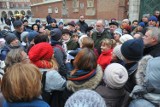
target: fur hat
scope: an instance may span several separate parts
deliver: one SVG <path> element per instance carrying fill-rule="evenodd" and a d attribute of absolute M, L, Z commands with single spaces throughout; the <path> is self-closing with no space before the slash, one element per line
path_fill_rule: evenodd
<path fill-rule="evenodd" d="M 51 30 L 50 34 L 51 36 L 51 40 L 57 41 L 61 39 L 62 35 L 62 31 L 58 28 L 54 28 L 56 29 Z"/>
<path fill-rule="evenodd" d="M 121 52 L 123 56 L 127 59 L 131 61 L 138 61 L 142 58 L 143 54 L 143 50 L 144 46 L 143 41 L 142 39 L 131 39 L 133 40 L 129 40 L 123 43 L 121 47 Z"/>
<path fill-rule="evenodd" d="M 106 105 L 104 99 L 96 92 L 92 90 L 86 89 L 82 90 L 80 90 L 76 92 L 72 95 L 70 96 L 66 102 L 64 107 L 106 107 Z"/>
<path fill-rule="evenodd" d="M 104 78 L 103 76 L 104 81 L 110 88 L 117 89 L 122 88 L 124 86 L 128 79 L 128 73 L 126 69 L 127 68 L 124 68 L 121 64 L 117 63 L 113 63 L 109 65 L 108 65 L 104 71 Z"/>
<path fill-rule="evenodd" d="M 125 35 L 121 36 L 119 40 L 122 44 L 126 41 L 132 39 L 134 39 L 131 35 L 127 34 L 123 34 Z"/>
<path fill-rule="evenodd" d="M 121 47 L 123 45 L 118 45 L 114 47 L 113 52 L 120 60 L 122 60 L 121 56 L 122 58 Z"/>
<path fill-rule="evenodd" d="M 15 20 L 13 24 L 13 26 L 16 27 L 14 28 L 19 27 L 23 24 L 21 20 Z"/>
<path fill-rule="evenodd" d="M 14 33 L 7 33 L 5 39 L 7 44 L 10 44 L 13 40 L 18 39 Z"/>
<path fill-rule="evenodd" d="M 116 33 L 120 35 L 121 37 L 122 35 L 122 29 L 118 28 L 116 29 L 115 29 L 114 33 Z"/>
<path fill-rule="evenodd" d="M 37 67 L 42 68 L 51 68 L 52 66 L 52 65 L 49 61 L 52 59 L 53 53 L 54 52 L 52 47 L 49 43 L 45 42 L 40 42 L 42 43 L 39 43 L 35 45 L 30 49 L 28 54 L 29 58 Z"/>

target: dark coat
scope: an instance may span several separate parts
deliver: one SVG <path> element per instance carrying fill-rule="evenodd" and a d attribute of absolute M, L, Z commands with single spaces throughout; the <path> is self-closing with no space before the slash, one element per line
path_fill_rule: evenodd
<path fill-rule="evenodd" d="M 77 23 L 80 27 L 80 31 L 83 33 L 86 33 L 88 28 L 88 24 L 85 22 L 78 21 Z"/>
<path fill-rule="evenodd" d="M 100 85 L 102 86 L 98 86 L 95 91 L 99 93 L 104 99 L 106 103 L 107 107 L 128 107 L 129 101 L 130 97 L 129 99 L 129 93 L 127 91 L 126 92 L 124 88 L 118 89 L 112 89 L 109 87 L 105 85 Z"/>
<path fill-rule="evenodd" d="M 111 39 L 112 37 L 110 33 L 110 31 L 109 33 L 107 29 L 106 28 L 103 32 L 103 33 L 94 32 L 92 35 L 92 39 L 94 40 L 94 45 L 100 55 L 101 51 L 101 47 L 100 49 L 101 45 L 100 43 L 101 41 L 101 40 L 106 38 Z"/>
<path fill-rule="evenodd" d="M 146 55 L 150 55 L 154 57 L 156 57 L 160 56 L 160 43 L 158 44 L 144 49 L 144 57 Z"/>

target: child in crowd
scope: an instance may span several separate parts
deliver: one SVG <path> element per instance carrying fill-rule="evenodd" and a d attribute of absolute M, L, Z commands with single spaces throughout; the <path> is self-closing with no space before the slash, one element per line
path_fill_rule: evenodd
<path fill-rule="evenodd" d="M 101 42 L 101 53 L 97 61 L 98 65 L 99 63 L 103 69 L 104 70 L 107 65 L 110 64 L 112 57 L 112 53 L 114 45 L 115 47 L 116 41 L 112 39 L 103 39 Z"/>

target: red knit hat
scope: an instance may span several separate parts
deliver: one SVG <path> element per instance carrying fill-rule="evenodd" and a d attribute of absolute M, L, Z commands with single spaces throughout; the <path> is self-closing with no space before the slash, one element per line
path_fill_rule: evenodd
<path fill-rule="evenodd" d="M 52 66 L 51 60 L 53 55 L 53 48 L 50 44 L 46 42 L 41 42 L 43 43 L 39 43 L 33 46 L 30 50 L 28 54 L 28 55 L 30 59 L 37 67 L 42 68 L 51 68 Z"/>

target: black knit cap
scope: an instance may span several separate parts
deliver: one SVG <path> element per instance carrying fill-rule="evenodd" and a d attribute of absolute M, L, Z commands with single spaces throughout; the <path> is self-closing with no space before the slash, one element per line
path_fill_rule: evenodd
<path fill-rule="evenodd" d="M 133 40 L 129 40 L 123 43 L 121 47 L 121 52 L 123 56 L 127 59 L 131 61 L 138 61 L 142 58 L 143 54 L 144 44 L 143 45 L 143 40 L 141 39 L 131 39 Z"/>
<path fill-rule="evenodd" d="M 23 24 L 21 20 L 15 20 L 13 24 L 14 27 L 19 27 Z"/>
<path fill-rule="evenodd" d="M 70 31 L 67 29 L 63 29 L 62 31 L 62 35 L 65 34 L 69 34 L 71 36 L 72 35 Z"/>

